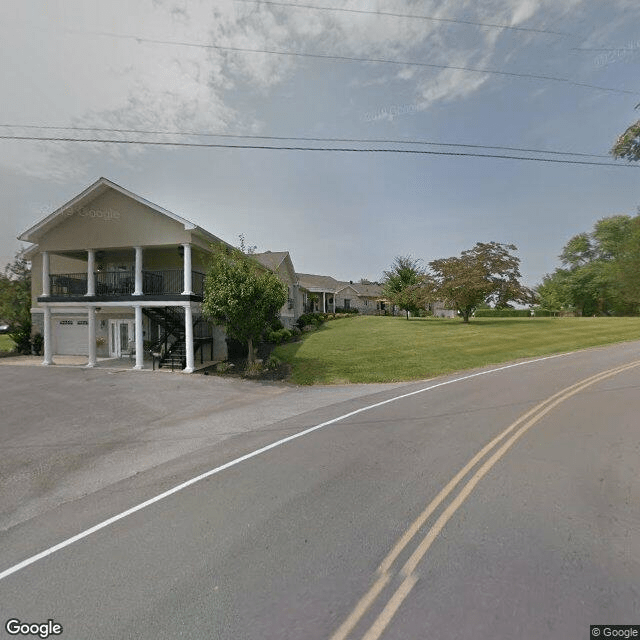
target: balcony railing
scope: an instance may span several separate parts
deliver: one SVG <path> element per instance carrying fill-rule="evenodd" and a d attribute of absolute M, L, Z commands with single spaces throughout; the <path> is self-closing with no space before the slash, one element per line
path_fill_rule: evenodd
<path fill-rule="evenodd" d="M 87 273 L 63 274 L 54 274 L 50 275 L 50 292 L 52 296 L 77 296 L 86 294 L 87 290 Z"/>
<path fill-rule="evenodd" d="M 142 270 L 142 293 L 147 296 L 172 294 L 181 295 L 184 289 L 184 271 L 180 269 L 170 269 L 166 270 Z M 95 295 L 101 297 L 109 297 L 132 296 L 135 290 L 135 274 L 130 271 L 104 271 L 95 273 Z M 73 274 L 50 274 L 50 296 L 74 297 L 86 295 L 88 290 L 87 283 L 87 273 L 77 273 Z M 205 274 L 192 270 L 192 290 L 195 295 L 202 296 L 203 292 Z"/>

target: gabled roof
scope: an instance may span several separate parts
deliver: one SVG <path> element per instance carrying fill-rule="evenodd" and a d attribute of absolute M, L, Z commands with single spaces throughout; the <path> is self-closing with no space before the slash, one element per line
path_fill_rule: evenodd
<path fill-rule="evenodd" d="M 28 242 L 37 243 L 45 233 L 64 219 L 66 212 L 73 208 L 81 208 L 108 190 L 112 189 L 165 216 L 183 225 L 185 230 L 193 230 L 210 242 L 220 242 L 222 240 L 192 222 L 173 213 L 141 197 L 102 176 L 82 192 L 67 202 L 20 235 L 17 239 Z"/>
<path fill-rule="evenodd" d="M 334 292 L 339 289 L 340 282 L 330 276 L 310 274 L 296 273 L 301 287 L 311 291 L 313 290 L 328 291 Z"/>
<path fill-rule="evenodd" d="M 337 293 L 344 291 L 346 289 L 351 289 L 356 295 L 360 295 L 360 293 L 357 289 L 355 285 L 349 282 L 338 282 L 338 286 L 336 292 Z"/>
<path fill-rule="evenodd" d="M 264 252 L 251 254 L 251 257 L 255 258 L 258 262 L 272 271 L 276 271 L 289 254 L 286 252 L 275 252 L 268 251 Z"/>
<path fill-rule="evenodd" d="M 354 283 L 352 286 L 358 291 L 359 295 L 370 297 L 380 297 L 384 294 L 382 292 L 383 286 L 376 284 L 368 284 Z"/>

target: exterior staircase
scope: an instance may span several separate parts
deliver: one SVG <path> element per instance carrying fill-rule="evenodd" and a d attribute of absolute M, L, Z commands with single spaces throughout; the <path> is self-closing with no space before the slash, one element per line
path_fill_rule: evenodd
<path fill-rule="evenodd" d="M 186 367 L 186 341 L 185 318 L 184 313 L 181 309 L 172 307 L 143 307 L 142 311 L 149 318 L 162 328 L 161 338 L 151 345 L 151 352 L 159 352 L 163 354 L 160 360 L 159 366 L 174 369 L 182 369 Z M 200 348 L 202 360 L 202 350 L 206 344 L 211 344 L 212 340 L 209 333 L 207 337 L 197 337 L 197 328 L 203 321 L 202 317 L 196 317 L 193 324 L 194 332 L 194 355 Z"/>

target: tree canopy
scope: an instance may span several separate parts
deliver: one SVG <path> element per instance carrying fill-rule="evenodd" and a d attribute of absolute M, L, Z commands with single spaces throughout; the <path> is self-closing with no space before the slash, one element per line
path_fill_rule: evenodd
<path fill-rule="evenodd" d="M 247 344 L 249 365 L 254 362 L 254 344 L 277 316 L 278 312 L 287 300 L 287 288 L 274 273 L 265 270 L 254 260 L 237 249 L 225 248 L 218 248 L 213 255 L 205 281 L 204 297 L 202 306 L 203 314 L 215 323 L 223 326 L 229 336 Z"/>
<path fill-rule="evenodd" d="M 640 160 L 640 119 L 627 128 L 625 132 L 619 136 L 611 150 L 612 155 L 616 158 L 626 159 L 630 161 L 635 161 Z"/>
<path fill-rule="evenodd" d="M 424 309 L 427 301 L 429 288 L 425 270 L 421 265 L 421 261 L 410 256 L 396 256 L 389 270 L 384 271 L 383 294 L 391 303 L 406 311 L 408 320 L 410 312 L 417 316 L 420 309 Z"/>
<path fill-rule="evenodd" d="M 497 308 L 509 307 L 511 302 L 518 302 L 526 304 L 533 302 L 533 293 L 520 283 L 519 258 L 509 252 L 517 250 L 515 245 L 490 242 L 476 244 L 473 248 L 462 252 L 460 256 L 435 260 L 429 263 L 434 284 L 433 292 L 435 296 L 452 305 L 461 313 L 464 322 L 469 322 L 469 317 L 475 307 L 482 303 L 493 302 Z"/>
<path fill-rule="evenodd" d="M 640 268 L 640 216 L 617 215 L 596 221 L 592 231 L 578 234 L 569 240 L 559 256 L 563 265 L 544 277 L 537 289 L 541 307 L 553 311 L 567 310 L 582 315 L 622 315 L 636 313 L 640 302 L 637 293 L 637 275 Z"/>
<path fill-rule="evenodd" d="M 23 251 L 18 251 L 13 262 L 5 266 L 4 273 L 0 273 L 0 319 L 8 323 L 10 327 L 9 335 L 16 344 L 16 349 L 21 353 L 31 353 L 31 328 L 32 324 L 31 317 L 31 272 L 30 263 L 25 259 Z"/>

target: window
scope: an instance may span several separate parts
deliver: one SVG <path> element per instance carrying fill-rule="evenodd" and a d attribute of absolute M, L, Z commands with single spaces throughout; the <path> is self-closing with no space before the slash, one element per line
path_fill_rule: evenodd
<path fill-rule="evenodd" d="M 350 309 L 350 299 L 344 299 L 344 309 Z"/>

